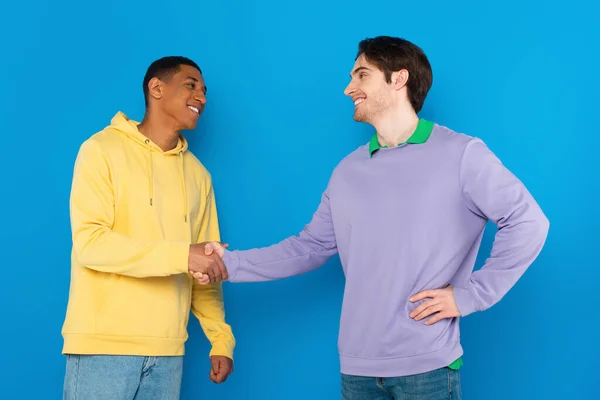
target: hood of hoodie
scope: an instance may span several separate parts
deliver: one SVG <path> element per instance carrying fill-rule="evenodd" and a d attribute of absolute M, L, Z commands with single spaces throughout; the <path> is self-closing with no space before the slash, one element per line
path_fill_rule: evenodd
<path fill-rule="evenodd" d="M 150 150 L 156 152 L 166 155 L 177 155 L 188 150 L 188 144 L 185 138 L 181 134 L 179 137 L 178 142 L 174 149 L 165 152 L 157 145 L 141 133 L 138 128 L 139 122 L 130 119 L 122 112 L 118 112 L 111 120 L 110 128 L 114 129 L 123 134 L 133 141 Z"/>
<path fill-rule="evenodd" d="M 110 128 L 115 130 L 124 135 L 129 139 L 138 144 L 146 151 L 146 155 L 148 174 L 148 194 L 150 206 L 153 206 L 154 188 L 153 161 L 153 157 L 179 156 L 179 173 L 181 181 L 183 217 L 185 222 L 188 222 L 187 196 L 184 168 L 184 160 L 183 155 L 188 149 L 188 144 L 185 138 L 180 134 L 177 145 L 172 149 L 168 151 L 164 151 L 157 145 L 141 133 L 138 128 L 139 122 L 129 119 L 124 113 L 119 111 L 111 120 Z"/>

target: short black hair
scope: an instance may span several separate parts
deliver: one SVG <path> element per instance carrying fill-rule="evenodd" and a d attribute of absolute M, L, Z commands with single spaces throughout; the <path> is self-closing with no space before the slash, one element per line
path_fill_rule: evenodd
<path fill-rule="evenodd" d="M 202 74 L 200 67 L 193 61 L 188 58 L 180 56 L 167 56 L 154 61 L 148 68 L 144 77 L 143 84 L 143 90 L 146 107 L 148 104 L 148 82 L 155 77 L 167 83 L 176 73 L 180 71 L 180 65 L 187 65 L 195 68 Z"/>
<path fill-rule="evenodd" d="M 368 62 L 375 64 L 384 74 L 387 83 L 391 83 L 391 73 L 397 71 L 404 69 L 408 70 L 409 74 L 407 85 L 407 91 L 410 102 L 415 112 L 419 112 L 432 85 L 433 77 L 431 66 L 427 57 L 421 48 L 405 39 L 388 36 L 378 36 L 378 37 L 363 39 L 359 44 L 356 59 L 363 53 Z"/>

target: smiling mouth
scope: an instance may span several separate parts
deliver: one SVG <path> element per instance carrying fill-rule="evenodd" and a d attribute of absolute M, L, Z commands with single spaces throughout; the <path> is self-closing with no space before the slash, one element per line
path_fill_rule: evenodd
<path fill-rule="evenodd" d="M 354 103 L 355 107 L 362 103 L 365 99 L 366 98 L 359 98 L 355 100 Z"/>
<path fill-rule="evenodd" d="M 197 115 L 199 115 L 199 109 L 195 107 L 191 106 L 188 106 L 188 110 L 189 109 Z"/>

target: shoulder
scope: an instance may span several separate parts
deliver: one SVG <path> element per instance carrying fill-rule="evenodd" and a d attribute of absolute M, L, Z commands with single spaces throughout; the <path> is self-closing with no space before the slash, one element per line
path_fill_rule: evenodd
<path fill-rule="evenodd" d="M 431 143 L 440 144 L 451 149 L 464 150 L 471 141 L 479 139 L 465 133 L 459 132 L 442 125 L 436 123 L 433 129 L 430 137 Z"/>
<path fill-rule="evenodd" d="M 96 153 L 108 156 L 113 152 L 118 151 L 123 151 L 124 143 L 124 136 L 111 127 L 107 127 L 93 134 L 85 140 L 84 140 L 80 146 L 80 153 Z"/>
<path fill-rule="evenodd" d="M 350 153 L 343 158 L 337 165 L 334 170 L 344 169 L 360 163 L 369 159 L 369 143 L 360 146 Z"/>

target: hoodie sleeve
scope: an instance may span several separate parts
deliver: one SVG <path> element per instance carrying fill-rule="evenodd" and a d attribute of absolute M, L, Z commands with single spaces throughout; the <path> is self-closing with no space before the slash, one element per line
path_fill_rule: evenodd
<path fill-rule="evenodd" d="M 549 228 L 548 220 L 532 196 L 518 178 L 513 175 L 487 147 L 480 139 L 473 139 L 466 146 L 461 164 L 460 177 L 461 188 L 467 207 L 474 213 L 495 223 L 498 228 L 490 255 L 481 269 L 471 274 L 470 278 L 463 287 L 455 287 L 454 292 L 457 305 L 462 316 L 487 309 L 499 301 L 513 286 L 540 253 L 546 239 Z"/>
<path fill-rule="evenodd" d="M 331 257 L 337 253 L 337 246 L 331 213 L 328 193 L 327 189 L 322 196 L 321 202 L 311 221 L 298 235 L 290 237 L 278 243 L 268 247 L 241 251 L 230 251 L 226 250 L 223 259 L 229 273 L 229 281 L 234 282 L 251 282 L 275 280 L 294 276 L 308 272 L 321 266 Z"/>
<path fill-rule="evenodd" d="M 94 139 L 89 139 L 81 145 L 75 164 L 70 200 L 70 214 L 74 252 L 79 262 L 86 267 L 97 271 L 106 272 L 140 278 L 165 276 L 188 272 L 189 243 L 180 242 L 136 240 L 111 230 L 114 222 L 115 202 L 112 182 L 110 162 L 102 151 L 99 144 Z"/>
<path fill-rule="evenodd" d="M 233 354 L 236 343 L 231 328 L 225 321 L 225 313 L 222 286 L 222 283 L 214 283 L 205 285 L 201 285 L 193 278 L 192 307 L 192 312 L 198 319 L 202 329 L 212 346 L 210 355 L 218 355 L 225 356 L 233 360 Z M 213 188 L 211 186 L 206 202 L 205 209 L 197 242 L 200 243 L 210 241 L 220 241 L 220 236 L 216 206 Z"/>

